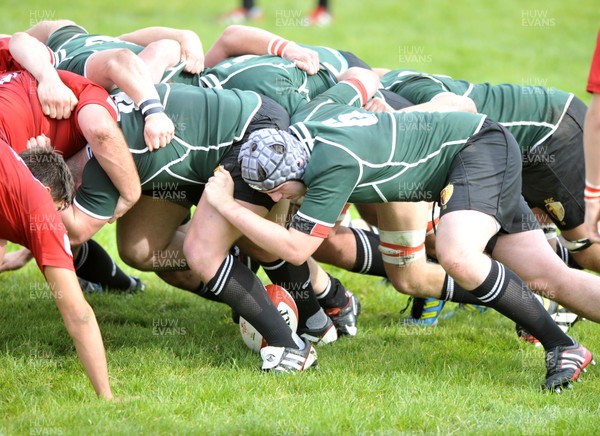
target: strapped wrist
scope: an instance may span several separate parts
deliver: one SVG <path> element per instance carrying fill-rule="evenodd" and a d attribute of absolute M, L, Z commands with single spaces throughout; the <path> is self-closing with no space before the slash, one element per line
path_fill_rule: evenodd
<path fill-rule="evenodd" d="M 267 53 L 271 55 L 275 55 L 282 58 L 286 48 L 290 41 L 284 39 L 280 37 L 274 37 L 269 43 L 267 49 Z"/>
<path fill-rule="evenodd" d="M 584 197 L 585 201 L 590 202 L 590 201 L 595 202 L 600 202 L 600 186 L 591 184 L 591 183 L 586 180 L 585 185 Z"/>
<path fill-rule="evenodd" d="M 154 114 L 160 113 L 164 113 L 164 108 L 162 104 L 159 99 L 153 98 L 147 98 L 149 99 L 144 99 L 140 102 L 138 106 L 141 112 L 145 119 Z"/>

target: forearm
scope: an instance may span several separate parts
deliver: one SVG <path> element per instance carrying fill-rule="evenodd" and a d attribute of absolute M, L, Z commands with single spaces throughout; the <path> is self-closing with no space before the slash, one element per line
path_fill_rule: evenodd
<path fill-rule="evenodd" d="M 126 146 L 122 146 L 124 143 L 121 138 L 109 135 L 101 138 L 90 145 L 95 156 L 101 166 L 106 173 L 124 201 L 132 206 L 139 200 L 141 193 L 141 185 L 137 171 L 130 152 Z"/>
<path fill-rule="evenodd" d="M 118 38 L 122 40 L 144 46 L 162 39 L 170 39 L 178 42 L 184 37 L 186 32 L 191 32 L 193 31 L 158 26 L 141 29 L 121 35 Z"/>
<path fill-rule="evenodd" d="M 139 198 L 141 194 L 141 185 L 135 164 L 124 137 L 117 125 L 105 109 L 97 105 L 87 105 L 80 110 L 78 119 L 84 136 L 88 142 L 99 164 L 106 173 L 122 198 L 132 206 Z"/>
<path fill-rule="evenodd" d="M 5 251 L 6 253 L 6 247 L 7 241 L 3 239 L 0 239 L 0 265 L 2 265 L 4 261 Z"/>
<path fill-rule="evenodd" d="M 21 66 L 32 74 L 38 81 L 49 80 L 55 80 L 60 82 L 58 75 L 52 64 L 52 60 L 50 52 L 46 46 L 38 40 L 24 32 L 17 32 L 11 38 L 9 45 L 9 49 L 11 54 L 14 58 Z"/>
<path fill-rule="evenodd" d="M 457 95 L 452 93 L 447 92 L 436 95 L 431 101 L 424 103 L 412 106 L 399 110 L 399 112 L 465 112 L 476 113 L 477 109 L 475 103 L 471 98 Z"/>
<path fill-rule="evenodd" d="M 54 294 L 57 305 L 67 329 L 74 342 L 78 356 L 98 396 L 106 398 L 113 398 L 109 383 L 105 351 L 101 334 L 93 311 L 83 296 L 74 272 L 63 268 L 45 267 L 44 272 L 50 288 Z"/>
<path fill-rule="evenodd" d="M 37 23 L 26 31 L 30 35 L 42 42 L 46 43 L 51 34 L 55 31 L 62 27 L 70 25 L 77 25 L 73 21 L 67 20 L 45 20 Z"/>
<path fill-rule="evenodd" d="M 158 99 L 159 96 L 154 85 L 154 81 L 149 69 L 142 59 L 130 52 L 120 52 L 112 55 L 108 53 L 97 54 L 94 60 L 94 66 L 99 64 L 99 68 L 95 71 L 88 67 L 88 77 L 93 81 L 97 83 L 112 83 L 129 96 L 137 106 L 142 100 L 153 99 Z M 96 73 L 100 76 L 95 78 Z"/>
<path fill-rule="evenodd" d="M 205 62 L 207 66 L 211 67 L 215 65 L 219 62 L 229 57 L 246 54 L 257 54 L 255 55 L 267 54 L 268 45 L 271 40 L 278 36 L 265 30 L 253 27 L 238 25 L 231 25 L 226 28 L 213 45 L 206 53 Z"/>
<path fill-rule="evenodd" d="M 307 260 L 313 253 L 303 249 L 307 246 L 298 243 L 288 229 L 276 223 L 263 218 L 233 200 L 231 201 L 223 201 L 218 208 L 219 213 L 255 244 L 272 254 L 282 259 L 294 264 L 300 264 Z"/>

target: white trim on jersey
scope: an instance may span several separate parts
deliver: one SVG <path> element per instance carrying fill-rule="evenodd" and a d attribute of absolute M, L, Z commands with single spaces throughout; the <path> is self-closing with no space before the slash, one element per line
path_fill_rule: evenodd
<path fill-rule="evenodd" d="M 83 207 L 82 205 L 78 203 L 77 198 L 78 197 L 74 197 L 73 202 L 73 206 L 77 206 L 76 207 L 87 215 L 100 220 L 108 220 L 113 216 L 105 216 L 96 214 Z"/>
<path fill-rule="evenodd" d="M 307 215 L 306 215 L 299 211 L 297 211 L 296 214 L 299 217 L 305 220 L 325 227 L 332 228 L 335 226 L 335 220 L 333 223 L 329 223 L 321 220 L 316 219 Z"/>
<path fill-rule="evenodd" d="M 562 113 L 559 119 L 550 131 L 543 137 L 531 147 L 530 151 L 533 151 L 538 146 L 546 140 L 557 130 L 565 115 L 575 95 L 571 93 L 566 103 Z"/>
<path fill-rule="evenodd" d="M 160 82 L 161 83 L 166 83 L 176 74 L 183 70 L 187 63 L 188 62 L 184 61 L 166 70 Z"/>

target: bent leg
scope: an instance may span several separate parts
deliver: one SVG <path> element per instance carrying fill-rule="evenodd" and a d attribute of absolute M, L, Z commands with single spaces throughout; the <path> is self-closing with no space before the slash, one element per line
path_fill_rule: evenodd
<path fill-rule="evenodd" d="M 535 230 L 503 236 L 499 238 L 493 252 L 493 257 L 513 269 L 536 292 L 559 303 L 574 313 L 596 322 L 600 322 L 600 277 L 567 267 L 553 251 L 546 242 L 542 231 Z"/>

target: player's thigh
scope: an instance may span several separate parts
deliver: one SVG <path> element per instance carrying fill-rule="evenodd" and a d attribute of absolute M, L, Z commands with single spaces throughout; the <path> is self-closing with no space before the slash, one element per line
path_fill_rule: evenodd
<path fill-rule="evenodd" d="M 437 228 L 436 235 L 436 251 L 438 258 L 442 264 L 448 262 L 459 261 L 464 258 L 483 253 L 488 242 L 499 230 L 499 224 L 494 217 L 485 213 L 474 210 L 459 210 L 443 214 L 440 218 Z"/>
<path fill-rule="evenodd" d="M 377 222 L 380 230 L 396 231 L 423 230 L 424 233 L 427 226 L 429 212 L 430 208 L 428 202 L 391 202 L 385 203 L 377 204 Z"/>
<path fill-rule="evenodd" d="M 496 243 L 492 254 L 493 258 L 506 265 L 531 286 L 541 290 L 548 277 L 559 277 L 562 271 L 566 266 L 555 253 L 547 242 L 542 230 L 538 229 L 503 235 L 499 236 Z"/>
<path fill-rule="evenodd" d="M 247 238 L 243 236 L 236 240 L 236 245 L 247 255 L 259 262 L 267 263 L 276 261 L 280 258 L 272 254 Z M 285 200 L 279 200 L 268 212 L 265 217 L 265 218 L 282 226 L 286 226 L 291 219 L 289 201 Z"/>
<path fill-rule="evenodd" d="M 190 268 L 200 274 L 204 281 L 210 280 L 216 273 L 235 241 L 241 236 L 241 232 L 211 206 L 203 195 L 199 202 L 187 232 L 184 242 L 184 253 Z M 239 201 L 243 206 L 264 217 L 267 211 L 264 207 L 251 204 L 243 201 Z"/>
<path fill-rule="evenodd" d="M 162 249 L 168 245 L 178 228 L 188 215 L 189 209 L 172 202 L 143 195 L 133 208 L 117 221 L 117 241 L 122 257 L 133 258 L 143 258 L 151 256 L 153 251 Z"/>

